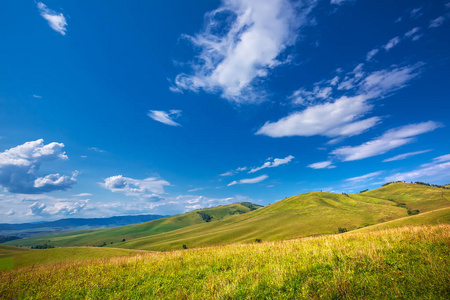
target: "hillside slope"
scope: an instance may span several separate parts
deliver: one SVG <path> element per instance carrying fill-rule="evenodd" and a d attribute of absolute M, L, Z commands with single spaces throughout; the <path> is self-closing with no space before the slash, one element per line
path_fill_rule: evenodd
<path fill-rule="evenodd" d="M 443 208 L 450 206 L 450 190 L 424 186 L 417 186 L 413 184 L 397 183 L 385 187 L 361 194 L 347 195 L 320 192 L 308 193 L 290 197 L 250 213 L 209 224 L 201 224 L 158 235 L 140 238 L 115 245 L 117 247 L 122 247 L 132 249 L 159 250 L 180 249 L 184 244 L 188 247 L 200 247 L 219 244 L 227 244 L 237 242 L 251 242 L 257 239 L 266 240 L 274 240 L 289 239 L 320 234 L 328 234 L 338 232 L 339 227 L 351 230 L 405 217 L 408 217 L 408 209 L 418 209 L 422 212 Z M 403 202 L 407 206 L 398 206 Z"/>
<path fill-rule="evenodd" d="M 76 262 L 32 267 L 0 273 L 0 297 L 7 299 L 239 299 L 447 299 L 450 292 L 450 253 L 447 248 L 450 241 L 450 225 L 410 227 L 366 233 L 353 233 L 307 238 L 295 240 L 214 247 L 203 249 L 148 253 L 137 256 L 107 259 L 86 262 Z"/>
<path fill-rule="evenodd" d="M 46 265 L 58 263 L 75 262 L 85 261 L 95 259 L 103 259 L 124 256 L 137 255 L 145 253 L 145 251 L 123 249 L 111 248 L 83 247 L 68 247 L 64 248 L 58 248 L 39 250 L 22 249 L 22 251 L 11 252 L 4 257 L 0 258 L 0 271 L 23 268 L 29 266 Z M 4 246 L 0 248 L 0 253 L 3 248 Z"/>
<path fill-rule="evenodd" d="M 18 246 L 33 246 L 46 244 L 56 246 L 103 246 L 107 244 L 113 246 L 117 243 L 123 240 L 129 240 L 152 235 L 171 231 L 196 224 L 213 223 L 218 220 L 226 219 L 236 215 L 242 214 L 262 207 L 246 202 L 241 203 L 237 203 L 192 211 L 187 213 L 159 219 L 152 221 L 140 224 L 93 231 L 83 231 L 40 237 L 10 241 L 4 244 Z"/>

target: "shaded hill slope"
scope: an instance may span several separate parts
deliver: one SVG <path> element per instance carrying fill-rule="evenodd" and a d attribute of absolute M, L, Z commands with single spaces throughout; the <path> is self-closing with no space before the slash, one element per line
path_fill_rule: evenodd
<path fill-rule="evenodd" d="M 237 203 L 192 211 L 187 213 L 159 219 L 152 221 L 140 224 L 93 231 L 83 231 L 40 237 L 11 241 L 5 244 L 20 246 L 33 246 L 46 244 L 56 246 L 103 246 L 107 244 L 113 246 L 117 243 L 123 240 L 129 240 L 152 235 L 171 231 L 196 224 L 213 223 L 218 220 L 225 219 L 257 209 L 262 206 L 252 204 L 247 202 Z"/>

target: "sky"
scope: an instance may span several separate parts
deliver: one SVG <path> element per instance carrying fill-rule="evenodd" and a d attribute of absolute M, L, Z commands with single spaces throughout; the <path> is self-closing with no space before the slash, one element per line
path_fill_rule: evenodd
<path fill-rule="evenodd" d="M 450 184 L 450 0 L 295 0 L 102 1 L 72 0 L 25 1 L 5 0 L 0 2 L 0 223 L 38 222 L 66 218 L 108 217 L 118 215 L 181 213 L 201 208 L 245 201 L 266 205 L 296 194 L 314 191 L 356 193 L 366 188 L 374 189 L 389 181 L 421 181 L 439 184 Z"/>

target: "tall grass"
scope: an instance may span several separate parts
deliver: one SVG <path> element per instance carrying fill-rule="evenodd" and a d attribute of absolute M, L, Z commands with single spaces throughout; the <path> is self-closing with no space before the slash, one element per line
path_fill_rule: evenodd
<path fill-rule="evenodd" d="M 448 299 L 450 295 L 450 225 L 406 227 L 366 233 L 350 233 L 285 241 L 235 245 L 169 252 L 151 253 L 125 258 L 106 259 L 80 263 L 70 263 L 22 269 L 0 273 L 0 297 L 7 299 L 82 299 L 275 299 L 407 299 Z"/>

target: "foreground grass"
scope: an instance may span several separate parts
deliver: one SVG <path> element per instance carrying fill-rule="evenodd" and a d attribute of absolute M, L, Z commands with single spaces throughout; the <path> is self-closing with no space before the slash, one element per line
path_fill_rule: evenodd
<path fill-rule="evenodd" d="M 86 263 L 70 263 L 9 271 L 0 273 L 0 297 L 7 299 L 45 299 L 56 298 L 73 299 L 152 299 L 244 299 L 274 298 L 281 299 L 375 299 L 413 298 L 418 299 L 448 299 L 450 295 L 450 225 L 406 227 L 366 233 L 350 233 L 286 241 L 235 245 L 192 250 L 143 254 L 132 257 L 97 260 Z"/>

